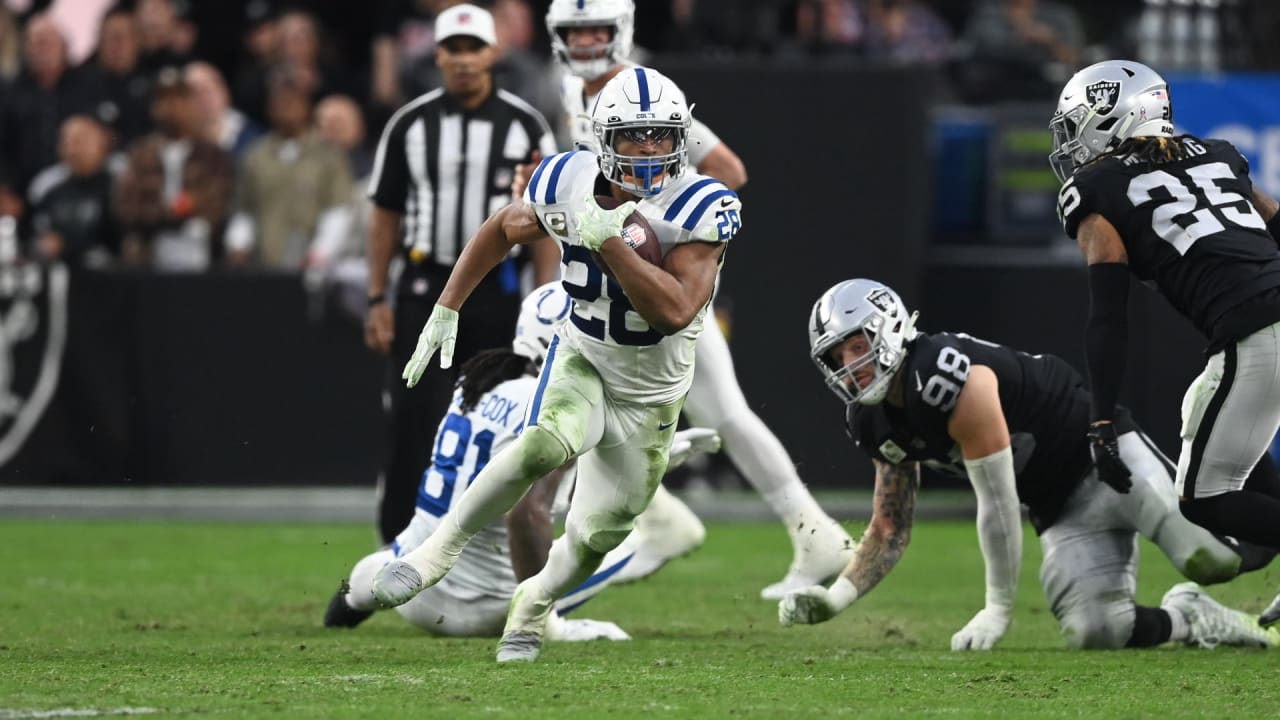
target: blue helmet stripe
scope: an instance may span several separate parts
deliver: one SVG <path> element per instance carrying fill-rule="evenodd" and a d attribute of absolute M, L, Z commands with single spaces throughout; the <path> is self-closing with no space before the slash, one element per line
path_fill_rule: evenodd
<path fill-rule="evenodd" d="M 643 113 L 650 111 L 650 102 L 649 91 L 645 69 L 638 66 L 635 70 L 638 81 L 641 105 L 640 109 Z"/>
<path fill-rule="evenodd" d="M 545 204 L 554 204 L 556 201 L 556 195 L 555 191 L 557 186 L 558 180 L 562 172 L 564 167 L 572 156 L 579 151 L 571 151 L 560 156 L 560 158 L 553 169 L 546 189 Z"/>
<path fill-rule="evenodd" d="M 713 202 L 718 199 L 724 197 L 738 198 L 735 192 L 727 189 L 722 189 L 717 191 L 710 193 L 701 201 L 690 215 L 686 219 L 682 226 L 686 231 L 693 231 L 697 225 L 699 220 Z"/>
<path fill-rule="evenodd" d="M 578 0 L 577 7 L 578 10 L 582 10 L 585 9 L 585 0 Z"/>
<path fill-rule="evenodd" d="M 705 178 L 689 186 L 673 203 L 664 215 L 664 221 L 669 222 L 673 222 L 686 205 L 698 191 L 709 185 L 718 183 L 718 181 L 712 178 Z"/>

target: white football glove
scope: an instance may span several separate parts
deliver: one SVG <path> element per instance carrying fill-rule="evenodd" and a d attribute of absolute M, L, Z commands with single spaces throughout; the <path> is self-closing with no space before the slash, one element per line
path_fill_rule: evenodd
<path fill-rule="evenodd" d="M 546 631 L 549 640 L 564 642 L 582 642 L 598 640 L 625 641 L 632 638 L 615 623 L 588 619 L 569 619 L 563 618 L 553 611 L 549 616 Z"/>
<path fill-rule="evenodd" d="M 991 650 L 1007 631 L 1010 623 L 1010 614 L 1008 609 L 988 606 L 977 613 L 964 628 L 953 635 L 950 646 L 953 651 L 974 650 Z"/>
<path fill-rule="evenodd" d="M 419 336 L 415 350 L 402 372 L 402 377 L 410 388 L 416 386 L 436 350 L 440 350 L 440 367 L 448 369 L 451 365 L 458 331 L 458 311 L 436 304 Z"/>
<path fill-rule="evenodd" d="M 580 244 L 590 250 L 598 252 L 605 241 L 611 237 L 620 237 L 625 220 L 636 210 L 635 201 L 628 201 L 611 210 L 605 210 L 599 207 L 593 195 L 588 195 L 585 202 L 586 206 L 584 210 L 578 213 L 575 217 Z"/>
<path fill-rule="evenodd" d="M 721 447 L 721 438 L 716 430 L 708 428 L 691 428 L 677 432 L 674 436 L 669 453 L 667 471 L 677 468 L 695 454 L 717 452 Z"/>
<path fill-rule="evenodd" d="M 858 594 L 855 586 L 846 578 L 842 576 L 829 588 L 817 585 L 790 592 L 779 602 L 778 617 L 781 625 L 787 627 L 797 624 L 815 624 L 827 621 L 845 609 L 857 599 Z"/>

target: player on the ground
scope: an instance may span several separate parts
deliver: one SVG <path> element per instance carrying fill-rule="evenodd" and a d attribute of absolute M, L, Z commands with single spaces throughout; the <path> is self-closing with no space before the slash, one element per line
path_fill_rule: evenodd
<path fill-rule="evenodd" d="M 832 391 L 846 403 L 848 433 L 876 464 L 874 514 L 853 559 L 831 588 L 816 586 L 787 595 L 778 607 L 781 624 L 824 622 L 870 591 L 896 565 L 909 543 L 920 464 L 969 478 L 977 496 L 979 541 L 986 565 L 986 604 L 951 640 L 952 650 L 990 650 L 1004 635 L 1010 622 L 1021 562 L 1022 532 L 1019 503 L 1027 504 L 1044 553 L 1040 581 L 1067 644 L 1074 648 L 1146 647 L 1173 640 L 1208 646 L 1220 644 L 1274 647 L 1280 639 L 1280 631 L 1258 628 L 1255 617 L 1220 605 L 1192 582 L 1173 586 L 1157 609 L 1136 604 L 1137 534 L 1154 542 L 1186 577 L 1199 582 L 1220 582 L 1267 563 L 1275 553 L 1246 546 L 1235 550 L 1178 514 L 1169 464 L 1123 409 L 1116 416 L 1119 454 L 1133 471 L 1131 486 L 1123 495 L 1104 485 L 1090 457 L 1085 434 L 1090 401 L 1081 376 L 1055 355 L 1030 355 L 964 335 L 918 333 L 914 318 L 891 289 L 877 282 L 859 279 L 842 282 L 827 291 L 815 304 L 809 322 L 811 355 Z"/>
<path fill-rule="evenodd" d="M 323 620 L 328 627 L 356 627 L 378 608 L 371 590 L 374 574 L 391 560 L 416 548 L 438 525 L 441 517 L 467 490 L 471 479 L 498 453 L 505 449 L 522 429 L 525 410 L 535 391 L 537 376 L 559 323 L 568 318 L 573 302 L 557 283 L 535 289 L 523 302 L 511 348 L 484 351 L 464 364 L 449 413 L 443 418 L 433 444 L 432 463 L 423 476 L 414 517 L 390 548 L 368 555 L 354 566 L 349 579 L 332 599 Z M 406 620 L 436 636 L 498 636 L 518 581 L 534 575 L 545 563 L 552 536 L 550 508 L 561 474 L 558 470 L 541 479 L 504 519 L 490 523 L 464 551 L 451 575 L 396 609 Z M 615 582 L 603 569 L 563 599 L 549 617 L 548 634 L 554 640 L 629 639 L 614 623 L 562 618 L 561 614 L 580 605 Z M 714 431 L 696 428 L 675 434 L 669 467 L 676 466 L 693 453 L 718 449 L 720 443 Z M 617 550 L 619 564 L 627 562 L 627 547 L 635 544 L 630 537 Z"/>
<path fill-rule="evenodd" d="M 491 460 L 425 543 L 378 572 L 372 592 L 386 606 L 400 605 L 444 577 L 472 536 L 516 503 L 534 481 L 576 457 L 578 474 L 563 536 L 554 543 L 544 569 L 518 587 L 498 651 L 498 661 L 535 660 L 540 651 L 546 619 L 556 600 L 588 578 L 631 531 L 635 517 L 645 509 L 664 475 L 679 413 L 693 376 L 693 348 L 706 316 L 727 243 L 741 227 L 741 205 L 735 193 L 717 181 L 686 172 L 690 110 L 682 92 L 673 82 L 653 69 L 637 68 L 613 78 L 598 97 L 593 122 L 602 153 L 570 152 L 545 159 L 533 174 L 523 201 L 497 211 L 466 246 L 403 374 L 412 386 L 438 349 L 442 366 L 451 364 L 460 308 L 474 285 L 518 244 L 553 236 L 562 244 L 562 285 L 575 301 L 570 321 L 561 325 L 547 355 L 523 431 L 508 450 Z M 664 253 L 661 266 L 649 263 L 620 238 L 626 219 L 638 209 L 651 224 Z M 624 202 L 609 211 L 598 206 L 598 195 Z M 601 262 L 611 268 L 613 280 L 603 274 Z"/>
<path fill-rule="evenodd" d="M 1155 288 L 1209 340 L 1207 367 L 1186 392 L 1182 408 L 1182 443 L 1176 483 L 1183 515 L 1215 533 L 1280 550 L 1280 476 L 1253 471 L 1280 428 L 1280 227 L 1276 200 L 1252 185 L 1247 162 L 1229 142 L 1173 135 L 1171 99 L 1165 79 L 1146 66 L 1128 61 L 1106 61 L 1081 70 L 1065 86 L 1050 126 L 1055 149 L 1049 160 L 1063 185 L 1059 193 L 1059 212 L 1067 235 L 1077 240 L 1088 263 L 1091 304 L 1086 337 L 1088 365 L 1093 402 L 1089 435 L 1101 475 L 1112 484 L 1123 485 L 1131 472 L 1117 452 L 1115 408 L 1127 354 L 1127 307 L 1130 273 Z M 1280 597 L 1262 616 L 1265 623 L 1280 619 Z"/>
<path fill-rule="evenodd" d="M 793 559 L 785 578 L 761 590 L 762 597 L 777 600 L 790 590 L 824 581 L 839 572 L 852 553 L 853 543 L 847 532 L 821 509 L 801 480 L 784 446 L 750 407 L 738 383 L 726 339 L 718 324 L 710 321 L 697 340 L 694 379 L 683 409 L 692 425 L 715 428 L 724 440 L 725 452 L 748 482 L 758 491 L 786 528 L 793 546 Z M 591 112 L 598 94 L 611 79 L 636 67 L 630 60 L 635 8 L 632 0 L 553 0 L 546 17 L 554 55 L 564 69 L 561 96 L 574 146 L 596 152 Z M 651 542 L 631 566 L 620 571 L 624 579 L 633 579 L 646 569 L 652 569 L 669 557 L 684 554 L 700 543 L 704 534 L 700 522 L 684 505 L 661 489 L 649 509 L 637 519 L 637 531 Z M 688 136 L 689 163 L 699 173 L 719 180 L 735 191 L 748 180 L 743 162 L 711 129 L 694 118 Z"/>

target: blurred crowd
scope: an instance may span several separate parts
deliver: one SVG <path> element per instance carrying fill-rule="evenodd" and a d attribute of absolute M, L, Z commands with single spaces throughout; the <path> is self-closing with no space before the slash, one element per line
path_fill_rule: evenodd
<path fill-rule="evenodd" d="M 133 266 L 194 273 L 219 266 L 301 271 L 360 256 L 368 213 L 363 190 L 380 128 L 400 104 L 438 85 L 431 21 L 451 0 L 297 0 L 0 0 L 0 220 L 0 244 L 34 257 L 93 267 Z M 955 100 L 975 103 L 1046 97 L 1077 67 L 1106 56 L 1133 56 L 1165 69 L 1271 68 L 1280 3 L 1249 0 L 1083 0 L 643 0 L 637 13 L 636 43 L 648 52 L 693 54 L 714 63 L 746 55 L 768 56 L 779 62 L 872 62 L 938 65 Z M 544 0 L 492 0 L 503 58 L 496 69 L 497 83 L 529 101 L 559 127 L 558 77 L 549 62 Z"/>

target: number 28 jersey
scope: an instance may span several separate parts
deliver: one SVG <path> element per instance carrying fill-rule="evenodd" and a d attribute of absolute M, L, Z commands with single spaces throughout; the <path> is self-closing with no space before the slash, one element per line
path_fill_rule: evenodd
<path fill-rule="evenodd" d="M 894 465 L 917 461 L 937 471 L 966 478 L 960 446 L 949 435 L 948 424 L 973 365 L 987 366 L 997 377 L 1001 405 L 1011 438 L 1018 497 L 1029 508 L 1032 521 L 1039 533 L 1055 522 L 1067 498 L 1092 466 L 1085 437 L 1089 418 L 1089 397 L 1081 375 L 1062 359 L 1052 355 L 1032 355 L 960 334 L 941 333 L 921 335 L 910 343 L 901 369 L 905 407 L 899 408 L 884 402 L 874 406 L 851 405 L 846 419 L 849 435 L 871 457 Z M 1133 428 L 1126 410 L 1116 416 L 1122 432 Z"/>
<path fill-rule="evenodd" d="M 1067 235 L 1075 240 L 1080 225 L 1090 214 L 1100 214 L 1116 228 L 1124 244 L 1132 274 L 1156 289 L 1209 340 L 1212 352 L 1280 319 L 1280 251 L 1252 203 L 1252 188 L 1247 161 L 1229 142 L 1186 137 L 1175 140 L 1184 144 L 1188 158 L 1156 165 L 1130 156 L 1107 157 L 1079 169 L 1059 192 L 1059 213 Z"/>
<path fill-rule="evenodd" d="M 589 151 L 573 151 L 546 158 L 533 172 L 523 199 L 533 207 L 544 230 L 560 243 L 562 254 L 562 285 L 574 301 L 574 310 L 559 332 L 560 337 L 589 360 L 604 381 L 606 392 L 617 401 L 664 405 L 685 396 L 691 384 L 695 341 L 701 331 L 710 300 L 685 329 L 667 337 L 651 327 L 631 304 L 621 286 L 602 272 L 592 253 L 580 244 L 575 220 L 591 196 L 610 194 L 610 183 L 600 174 L 596 156 Z M 668 181 L 658 195 L 638 201 L 638 208 L 656 233 L 664 255 L 677 246 L 688 242 L 727 243 L 741 228 L 741 203 L 737 195 L 716 179 L 687 172 L 674 181 Z"/>

